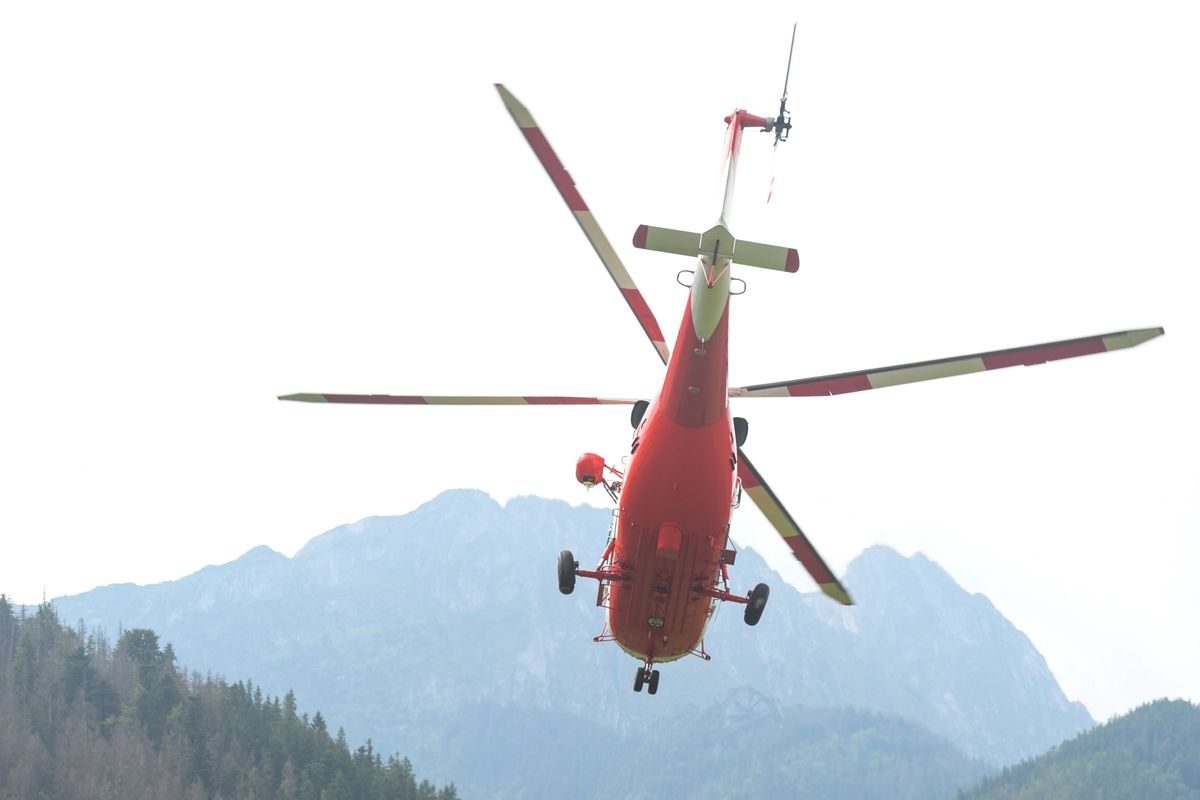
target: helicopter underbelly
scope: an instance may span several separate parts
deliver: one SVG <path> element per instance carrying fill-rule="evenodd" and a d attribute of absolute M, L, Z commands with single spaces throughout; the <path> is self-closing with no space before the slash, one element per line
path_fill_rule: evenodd
<path fill-rule="evenodd" d="M 609 626 L 619 646 L 635 657 L 662 663 L 689 654 L 699 645 L 715 601 L 697 588 L 714 589 L 719 576 L 721 555 L 726 546 L 735 474 L 732 462 L 731 425 L 728 415 L 703 428 L 685 428 L 662 416 L 651 419 L 642 435 L 644 441 L 632 458 L 622 496 L 614 558 L 630 579 L 613 584 L 609 600 Z"/>

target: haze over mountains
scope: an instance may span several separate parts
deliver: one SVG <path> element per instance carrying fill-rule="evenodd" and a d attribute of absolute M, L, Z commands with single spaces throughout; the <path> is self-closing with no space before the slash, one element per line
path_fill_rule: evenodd
<path fill-rule="evenodd" d="M 849 564 L 844 580 L 859 604 L 848 610 L 831 603 L 818 593 L 800 593 L 773 574 L 753 551 L 743 550 L 731 574 L 735 592 L 763 580 L 773 586 L 764 620 L 754 629 L 743 625 L 740 614 L 719 610 L 706 638 L 712 662 L 692 658 L 662 667 L 662 684 L 657 697 L 632 693 L 635 662 L 612 644 L 594 644 L 604 613 L 595 606 L 594 583 L 582 580 L 573 596 L 558 594 L 553 567 L 559 549 L 571 549 L 583 564 L 594 563 L 603 547 L 611 513 L 561 502 L 518 497 L 502 507 L 478 491 L 450 490 L 404 517 L 374 517 L 318 535 L 291 559 L 261 546 L 232 562 L 155 586 L 114 585 L 55 601 L 63 620 L 91 625 L 154 628 L 182 662 L 236 679 L 250 676 L 270 692 L 293 690 L 328 717 L 344 725 L 351 738 L 411 756 L 421 773 L 457 784 L 466 796 L 547 796 L 567 789 L 582 797 L 607 786 L 604 776 L 614 759 L 651 775 L 668 792 L 672 779 L 702 794 L 729 791 L 729 781 L 748 780 L 761 791 L 772 779 L 793 787 L 800 772 L 779 772 L 782 764 L 809 764 L 806 780 L 824 780 L 849 796 L 876 796 L 874 788 L 891 786 L 893 797 L 946 795 L 974 783 L 987 770 L 1041 753 L 1093 724 L 1085 708 L 1066 699 L 1038 651 L 984 597 L 965 592 L 935 563 L 920 555 L 907 559 L 886 547 L 872 547 Z M 728 754 L 741 769 L 726 765 L 701 787 L 689 775 L 704 768 L 705 746 Z M 859 749 L 834 748 L 844 760 L 817 757 L 833 735 L 862 743 Z M 909 795 L 896 794 L 889 768 L 920 776 Z M 514 748 L 532 749 L 560 766 L 517 758 Z M 567 773 L 580 783 L 551 785 L 550 773 Z"/>

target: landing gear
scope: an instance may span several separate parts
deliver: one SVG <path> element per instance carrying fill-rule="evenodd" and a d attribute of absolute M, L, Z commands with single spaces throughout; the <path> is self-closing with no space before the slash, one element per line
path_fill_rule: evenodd
<path fill-rule="evenodd" d="M 659 680 L 659 671 L 654 669 L 647 665 L 638 669 L 635 676 L 634 687 L 634 692 L 640 692 L 646 685 L 648 694 L 653 695 L 657 692 Z"/>
<path fill-rule="evenodd" d="M 578 562 L 574 559 L 573 554 L 569 551 L 565 550 L 560 553 L 558 561 L 558 577 L 559 591 L 564 594 L 571 594 L 575 586 L 576 570 L 578 566 Z"/>
<path fill-rule="evenodd" d="M 761 618 L 767 602 L 770 593 L 769 586 L 763 583 L 759 583 L 749 594 L 749 599 L 744 614 L 744 620 L 747 625 L 753 626 L 757 624 Z"/>

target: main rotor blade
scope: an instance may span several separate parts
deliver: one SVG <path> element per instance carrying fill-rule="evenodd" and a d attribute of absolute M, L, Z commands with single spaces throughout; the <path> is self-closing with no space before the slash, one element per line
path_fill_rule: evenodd
<path fill-rule="evenodd" d="M 343 394 L 299 393 L 277 397 L 281 400 L 321 403 L 367 404 L 380 405 L 566 405 L 633 404 L 636 400 L 562 396 L 406 396 L 371 394 Z"/>
<path fill-rule="evenodd" d="M 845 373 L 746 386 L 728 390 L 731 397 L 763 397 L 824 396 L 875 389 L 1021 365 L 1030 366 L 1053 361 L 1133 347 L 1165 333 L 1162 327 L 1126 331 L 1008 349 Z"/>
<path fill-rule="evenodd" d="M 853 601 L 844 587 L 827 566 L 798 525 L 742 450 L 739 449 L 737 466 L 743 489 L 750 497 L 788 545 L 796 558 L 805 568 L 826 595 L 844 605 L 852 605 Z"/>
<path fill-rule="evenodd" d="M 584 201 L 571 178 L 527 108 L 501 84 L 495 85 L 507 109 L 539 160 L 628 304 L 664 364 L 669 361 L 669 350 L 657 321 L 642 295 Z"/>

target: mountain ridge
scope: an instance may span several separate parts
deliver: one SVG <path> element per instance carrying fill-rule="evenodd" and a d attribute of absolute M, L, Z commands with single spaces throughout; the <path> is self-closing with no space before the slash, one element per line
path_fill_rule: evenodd
<path fill-rule="evenodd" d="M 563 722 L 587 719 L 620 736 L 702 709 L 739 687 L 749 686 L 783 708 L 845 706 L 909 719 L 986 763 L 999 766 L 1033 755 L 1093 724 L 1085 708 L 1066 699 L 1034 645 L 981 595 L 968 594 L 935 562 L 923 556 L 905 557 L 882 545 L 869 548 L 846 569 L 860 605 L 848 610 L 833 605 L 817 591 L 803 593 L 786 584 L 752 549 L 743 548 L 733 572 L 734 592 L 766 580 L 774 589 L 766 614 L 757 628 L 743 626 L 739 614 L 718 612 L 708 631 L 709 664 L 689 659 L 663 667 L 663 687 L 652 701 L 629 690 L 635 663 L 612 646 L 591 643 L 604 621 L 589 581 L 567 598 L 556 592 L 552 562 L 560 549 L 571 549 L 583 564 L 600 556 L 612 511 L 525 496 L 502 505 L 478 490 L 450 490 L 404 516 L 369 516 L 316 536 L 291 558 L 262 547 L 175 581 L 143 587 L 108 587 L 55 601 L 64 618 L 96 625 L 143 625 L 157 629 L 189 664 L 249 676 L 277 693 L 292 688 L 347 724 L 347 733 L 426 759 L 419 730 L 392 722 L 399 716 L 451 719 L 470 703 L 555 712 Z M 448 770 L 444 776 L 469 789 L 470 776 Z"/>

